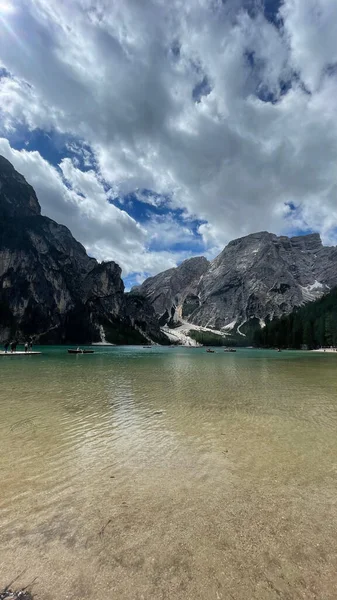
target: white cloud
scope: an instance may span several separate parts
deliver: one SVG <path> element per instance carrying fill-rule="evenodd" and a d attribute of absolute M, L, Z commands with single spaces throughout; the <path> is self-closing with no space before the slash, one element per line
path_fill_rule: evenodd
<path fill-rule="evenodd" d="M 199 241 L 188 220 L 183 220 L 177 221 L 174 214 L 167 213 L 169 214 L 157 215 L 152 215 L 146 223 L 146 229 L 152 246 L 160 246 L 158 247 L 169 249 L 178 244 L 186 246 L 191 245 L 189 246 L 197 245 L 198 241 Z"/>
<path fill-rule="evenodd" d="M 325 76 L 326 67 L 337 64 L 337 3 L 333 0 L 286 0 L 281 10 L 285 23 L 285 29 L 291 48 L 291 59 L 293 66 L 300 74 L 308 90 L 316 92 Z"/>
<path fill-rule="evenodd" d="M 65 158 L 60 164 L 63 176 L 72 189 L 66 190 L 61 174 L 31 152 L 29 160 L 22 151 L 15 159 L 24 166 L 31 160 L 36 170 L 24 173 L 34 186 L 39 186 L 43 211 L 68 224 L 78 238 L 101 257 L 114 257 L 129 271 L 137 263 L 142 271 L 165 267 L 178 258 L 168 253 L 147 253 L 146 247 L 154 233 L 152 220 L 145 228 L 107 202 L 105 182 L 109 182 L 112 196 L 146 188 L 170 199 L 170 207 L 183 209 L 190 215 L 207 222 L 199 228 L 209 250 L 214 251 L 231 238 L 264 229 L 283 234 L 296 228 L 319 230 L 329 243 L 334 242 L 336 226 L 337 80 L 332 67 L 337 61 L 337 6 L 335 0 L 285 0 L 281 9 L 284 25 L 278 29 L 260 14 L 254 17 L 248 15 L 240 1 L 194 0 L 164 2 L 160 0 L 73 0 L 69 2 L 54 0 L 21 0 L 15 13 L 4 18 L 7 25 L 0 38 L 0 61 L 15 77 L 0 80 L 0 106 L 7 131 L 21 123 L 30 128 L 54 129 L 85 141 L 85 145 L 73 147 L 90 171 L 81 172 L 77 164 Z M 167 221 L 160 229 L 168 244 L 174 240 L 174 227 Z M 193 89 L 207 80 L 207 93 L 194 102 Z M 160 196 L 146 196 L 142 199 L 153 205 L 161 204 Z M 290 91 L 283 95 L 284 86 L 296 71 Z M 273 104 L 262 101 L 270 94 L 277 101 Z M 299 210 L 290 211 L 284 205 L 292 202 Z"/>
<path fill-rule="evenodd" d="M 115 260 L 122 266 L 124 276 L 131 272 L 154 273 L 174 266 L 188 256 L 187 252 L 172 253 L 167 251 L 149 253 L 146 248 L 150 240 L 158 235 L 155 224 L 152 220 L 148 230 L 143 228 L 123 210 L 108 202 L 108 196 L 94 171 L 82 171 L 75 167 L 70 159 L 63 159 L 60 164 L 60 172 L 41 157 L 40 153 L 14 150 L 5 138 L 0 138 L 0 154 L 6 157 L 19 172 L 23 174 L 35 190 L 42 206 L 42 213 L 59 222 L 68 226 L 76 238 L 84 244 L 89 254 L 101 260 Z M 168 233 L 171 229 L 165 223 L 165 229 Z M 175 233 L 180 230 L 174 229 Z"/>

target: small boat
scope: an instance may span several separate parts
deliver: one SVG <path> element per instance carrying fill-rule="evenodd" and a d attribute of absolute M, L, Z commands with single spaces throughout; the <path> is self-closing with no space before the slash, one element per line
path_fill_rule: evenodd
<path fill-rule="evenodd" d="M 236 352 L 236 349 L 231 348 L 228 348 L 224 349 L 224 352 L 227 352 L 231 353 Z"/>
<path fill-rule="evenodd" d="M 68 349 L 68 353 L 71 354 L 93 354 L 94 352 L 94 350 L 90 350 L 74 349 Z"/>
<path fill-rule="evenodd" d="M 215 350 L 207 349 L 206 352 L 209 353 L 215 353 Z"/>
<path fill-rule="evenodd" d="M 153 347 L 150 345 L 146 346 L 143 346 L 144 349 L 150 349 Z"/>

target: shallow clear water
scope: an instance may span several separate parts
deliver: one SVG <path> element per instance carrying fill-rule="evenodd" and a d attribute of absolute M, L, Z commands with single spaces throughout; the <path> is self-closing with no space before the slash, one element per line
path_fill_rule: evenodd
<path fill-rule="evenodd" d="M 94 355 L 69 356 L 64 348 L 44 348 L 42 356 L 0 358 L 0 436 L 1 442 L 0 481 L 0 589 L 18 575 L 17 585 L 26 585 L 36 577 L 33 589 L 38 600 L 115 598 L 119 600 L 207 599 L 246 600 L 314 598 L 335 600 L 337 585 L 337 356 L 331 355 L 243 350 L 231 355 L 220 351 L 207 355 L 204 349 L 134 348 L 97 348 Z"/>

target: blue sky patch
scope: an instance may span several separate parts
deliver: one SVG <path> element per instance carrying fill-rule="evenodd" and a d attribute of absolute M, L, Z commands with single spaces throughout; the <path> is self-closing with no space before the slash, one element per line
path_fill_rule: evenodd
<path fill-rule="evenodd" d="M 202 97 L 206 96 L 210 93 L 212 89 L 208 79 L 206 75 L 205 75 L 201 81 L 195 86 L 192 92 L 192 96 L 194 101 L 196 102 L 200 102 Z"/>
<path fill-rule="evenodd" d="M 263 11 L 266 18 L 268 20 L 278 27 L 281 23 L 280 19 L 279 10 L 282 4 L 283 4 L 283 0 L 264 0 L 263 5 Z"/>
<path fill-rule="evenodd" d="M 17 150 L 38 151 L 44 159 L 57 168 L 62 159 L 67 158 L 75 159 L 76 166 L 83 171 L 92 169 L 92 164 L 89 165 L 84 159 L 82 149 L 84 148 L 85 152 L 91 158 L 91 162 L 95 161 L 89 146 L 76 138 L 68 134 L 62 134 L 54 130 L 49 131 L 45 131 L 39 128 L 32 130 L 32 131 L 22 124 L 18 124 L 14 132 L 11 132 L 7 137 L 10 142 L 11 146 Z"/>
<path fill-rule="evenodd" d="M 255 17 L 262 12 L 267 20 L 273 24 L 277 27 L 281 27 L 282 23 L 279 13 L 279 10 L 283 3 L 283 0 L 244 0 L 243 6 L 247 11 L 251 17 Z"/>
<path fill-rule="evenodd" d="M 5 68 L 4 67 L 0 67 L 0 80 L 5 77 L 11 77 L 11 75 L 9 71 Z"/>
<path fill-rule="evenodd" d="M 265 61 L 257 57 L 255 51 L 247 50 L 244 56 L 251 70 L 251 74 L 252 86 L 255 94 L 261 101 L 275 104 L 292 88 L 293 82 L 298 82 L 298 77 L 296 73 L 292 73 L 291 77 L 288 80 L 280 79 L 276 90 L 271 90 L 265 82 L 264 75 Z"/>
<path fill-rule="evenodd" d="M 11 146 L 17 150 L 23 150 L 32 151 L 37 150 L 43 158 L 55 166 L 64 158 L 69 155 L 66 145 L 69 139 L 69 136 L 64 136 L 51 132 L 47 132 L 40 129 L 28 130 L 26 126 L 18 124 L 14 132 L 8 136 Z"/>
<path fill-rule="evenodd" d="M 199 219 L 187 219 L 185 212 L 181 209 L 172 209 L 169 204 L 152 205 L 140 200 L 136 193 L 131 193 L 122 198 L 116 198 L 110 201 L 120 209 L 125 211 L 141 225 L 151 225 L 151 231 L 158 229 L 158 234 L 162 231 L 162 235 L 154 236 L 149 241 L 148 250 L 152 252 L 159 252 L 164 250 L 168 250 L 174 253 L 178 253 L 189 251 L 193 254 L 205 252 L 205 245 L 202 236 L 198 233 L 199 226 L 206 222 Z M 168 238 L 166 234 L 168 228 L 174 230 L 176 226 L 176 239 L 167 242 Z M 142 190 L 142 194 L 153 194 L 148 190 Z"/>

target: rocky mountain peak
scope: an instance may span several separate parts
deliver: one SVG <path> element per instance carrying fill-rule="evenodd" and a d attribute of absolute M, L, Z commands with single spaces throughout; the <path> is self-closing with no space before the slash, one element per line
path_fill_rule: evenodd
<path fill-rule="evenodd" d="M 34 190 L 27 182 L 23 176 L 16 171 L 11 163 L 1 155 L 0 158 L 0 218 L 13 217 L 19 217 L 36 216 L 41 214 L 40 206 Z"/>
<path fill-rule="evenodd" d="M 195 296 L 197 287 L 202 276 L 207 270 L 210 264 L 206 257 L 193 257 L 182 262 L 178 267 L 167 270 L 153 277 L 149 278 L 140 286 L 134 289 L 149 300 L 153 306 L 156 312 L 161 318 L 161 323 L 163 324 L 170 321 L 175 322 L 181 318 L 182 314 L 182 307 L 186 298 Z"/>
<path fill-rule="evenodd" d="M 337 248 L 323 246 L 320 237 L 317 233 L 294 237 L 280 236 L 264 231 L 239 238 L 230 242 L 219 255 L 200 272 L 186 288 L 184 280 L 181 284 L 178 269 L 163 273 L 143 283 L 140 289 L 153 305 L 157 313 L 162 317 L 164 306 L 166 317 L 177 312 L 177 305 L 180 317 L 194 324 L 218 329 L 238 327 L 254 318 L 262 323 L 267 319 L 291 312 L 293 308 L 321 296 L 332 287 L 337 285 Z"/>
<path fill-rule="evenodd" d="M 242 245 L 248 245 L 253 243 L 257 243 L 263 241 L 271 241 L 278 236 L 274 234 L 264 231 L 258 232 L 252 233 L 230 241 L 226 247 L 234 247 Z"/>
<path fill-rule="evenodd" d="M 317 251 L 321 249 L 323 245 L 320 235 L 317 233 L 313 233 L 302 236 L 296 236 L 290 238 L 291 243 L 294 247 L 299 248 L 305 251 Z"/>
<path fill-rule="evenodd" d="M 153 308 L 144 297 L 131 297 L 125 294 L 119 265 L 112 261 L 99 264 L 95 259 L 88 256 L 83 246 L 75 240 L 67 228 L 41 215 L 39 202 L 33 189 L 5 158 L 0 157 L 0 342 L 9 339 L 21 340 L 32 335 L 36 341 L 47 342 L 87 343 L 104 340 L 115 343 L 142 343 L 152 341 L 167 343 L 167 339 L 161 330 Z"/>

